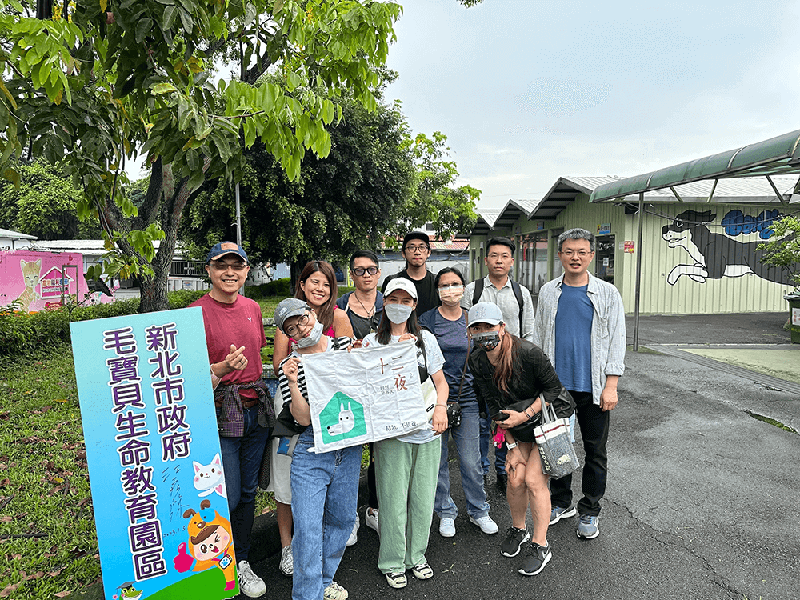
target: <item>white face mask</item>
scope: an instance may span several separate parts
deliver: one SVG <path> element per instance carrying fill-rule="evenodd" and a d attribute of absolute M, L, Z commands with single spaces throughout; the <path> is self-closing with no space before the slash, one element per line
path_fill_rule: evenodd
<path fill-rule="evenodd" d="M 463 296 L 463 286 L 451 286 L 444 288 L 440 288 L 438 291 L 439 297 L 443 304 L 451 305 L 455 305 L 459 304 Z"/>
<path fill-rule="evenodd" d="M 311 347 L 315 345 L 320 341 L 322 334 L 322 326 L 321 322 L 317 320 L 311 330 L 308 336 L 297 340 L 296 344 L 298 348 L 306 348 Z"/>
<path fill-rule="evenodd" d="M 406 322 L 410 316 L 413 309 L 411 306 L 400 304 L 384 304 L 384 311 L 388 319 L 395 324 L 401 324 Z"/>

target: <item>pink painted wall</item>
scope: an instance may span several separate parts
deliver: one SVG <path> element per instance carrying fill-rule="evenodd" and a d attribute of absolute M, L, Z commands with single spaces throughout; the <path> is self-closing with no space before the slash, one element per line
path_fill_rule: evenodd
<path fill-rule="evenodd" d="M 94 292 L 87 298 L 89 291 L 83 272 L 83 259 L 81 253 L 55 253 L 24 250 L 0 251 L 0 306 L 5 306 L 16 300 L 20 303 L 20 310 L 24 312 L 33 312 L 61 305 L 61 291 L 63 278 L 67 281 L 66 292 L 74 296 L 77 292 L 77 300 L 89 304 L 106 303 L 114 300 L 98 292 Z M 63 265 L 74 265 L 64 270 Z"/>

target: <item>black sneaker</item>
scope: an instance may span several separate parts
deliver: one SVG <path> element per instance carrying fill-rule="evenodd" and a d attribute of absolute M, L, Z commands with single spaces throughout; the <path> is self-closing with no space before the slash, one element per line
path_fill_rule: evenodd
<path fill-rule="evenodd" d="M 530 540 L 530 535 L 527 529 L 519 529 L 512 526 L 508 528 L 506 537 L 501 545 L 501 554 L 507 557 L 514 557 L 519 553 L 521 548 L 524 543 Z"/>
<path fill-rule="evenodd" d="M 549 545 L 543 547 L 535 543 L 530 543 L 526 549 L 526 554 L 518 570 L 521 575 L 532 576 L 541 572 L 552 557 L 551 549 Z"/>

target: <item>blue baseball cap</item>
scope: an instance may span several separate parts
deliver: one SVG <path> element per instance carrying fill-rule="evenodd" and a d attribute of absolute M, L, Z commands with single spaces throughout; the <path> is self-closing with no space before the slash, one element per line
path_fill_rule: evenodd
<path fill-rule="evenodd" d="M 477 323 L 487 323 L 494 326 L 504 322 L 502 313 L 500 309 L 496 304 L 488 302 L 479 302 L 471 307 L 468 315 L 469 325 L 473 325 Z"/>
<path fill-rule="evenodd" d="M 207 256 L 206 264 L 213 260 L 217 260 L 228 254 L 235 254 L 242 258 L 245 262 L 249 264 L 249 260 L 244 250 L 235 243 L 231 242 L 219 242 L 212 247 Z"/>

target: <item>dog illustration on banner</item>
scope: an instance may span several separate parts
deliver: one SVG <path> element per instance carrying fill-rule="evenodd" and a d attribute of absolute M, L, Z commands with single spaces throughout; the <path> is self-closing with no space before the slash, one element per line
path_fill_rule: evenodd
<path fill-rule="evenodd" d="M 698 283 L 705 283 L 707 279 L 720 279 L 724 277 L 740 277 L 753 274 L 766 280 L 785 285 L 791 285 L 788 272 L 778 267 L 762 264 L 763 251 L 756 249 L 762 241 L 746 242 L 739 242 L 723 234 L 712 233 L 706 223 L 713 223 L 717 216 L 709 210 L 701 212 L 693 210 L 686 210 L 677 215 L 671 224 L 662 227 L 662 237 L 668 244 L 670 248 L 684 248 L 694 262 L 690 264 L 677 264 L 667 276 L 667 282 L 673 287 L 681 277 L 686 276 Z"/>
<path fill-rule="evenodd" d="M 336 392 L 320 414 L 320 424 L 326 443 L 334 439 L 347 439 L 366 434 L 366 425 L 363 405 L 343 392 Z"/>
<path fill-rule="evenodd" d="M 187 530 L 189 536 L 188 551 L 186 542 L 181 543 L 178 548 L 178 554 L 173 560 L 175 568 L 178 572 L 183 573 L 189 570 L 194 562 L 194 571 L 204 571 L 213 567 L 217 567 L 222 570 L 225 578 L 225 592 L 235 589 L 236 585 L 234 549 L 232 532 L 230 522 L 211 507 L 211 502 L 207 499 L 201 501 L 199 514 L 190 508 L 184 512 L 183 517 L 190 519 Z"/>
<path fill-rule="evenodd" d="M 327 431 L 330 436 L 343 435 L 343 434 L 351 431 L 355 425 L 353 412 L 350 407 L 350 402 L 348 402 L 346 409 L 343 402 L 340 405 L 340 409 L 338 417 L 339 420 L 337 424 L 327 426 Z"/>
<path fill-rule="evenodd" d="M 204 497 L 214 492 L 227 499 L 225 482 L 223 470 L 219 454 L 216 454 L 211 463 L 207 466 L 201 464 L 195 461 L 193 462 L 194 474 L 194 487 L 198 490 L 200 490 L 199 497 Z"/>

